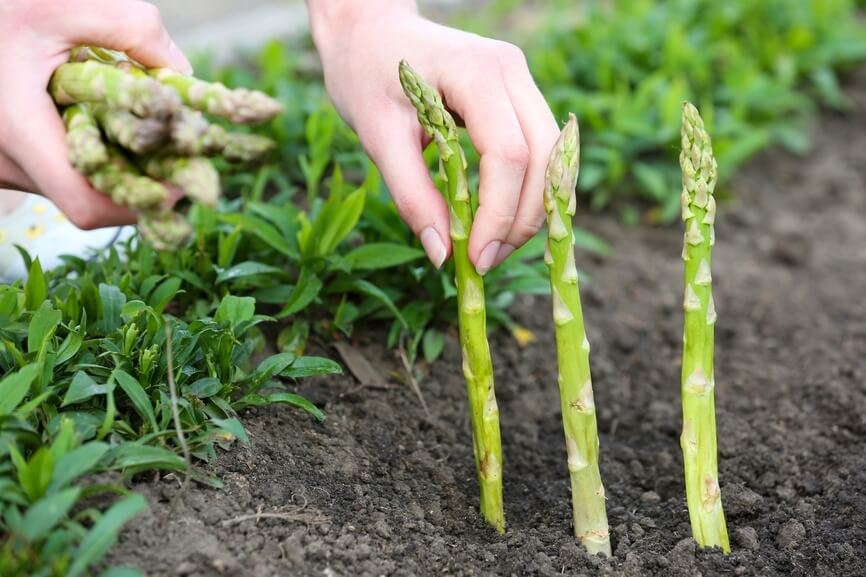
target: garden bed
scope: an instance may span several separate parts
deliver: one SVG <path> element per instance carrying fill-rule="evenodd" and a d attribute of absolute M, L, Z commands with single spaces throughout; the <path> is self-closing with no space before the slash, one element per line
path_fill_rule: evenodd
<path fill-rule="evenodd" d="M 866 320 L 866 79 L 849 93 L 855 106 L 852 116 L 823 116 L 813 132 L 814 150 L 806 159 L 771 151 L 758 157 L 733 182 L 734 199 L 719 210 L 714 286 L 718 308 L 716 376 L 721 482 L 734 553 L 698 552 L 689 537 L 680 452 L 681 234 L 678 227 L 627 229 L 610 216 L 582 216 L 579 224 L 611 242 L 609 258 L 577 256 L 585 274 L 583 293 L 590 338 L 601 441 L 601 469 L 607 492 L 615 559 L 589 558 L 571 538 L 569 492 L 555 375 L 554 346 L 547 299 L 522 297 L 514 309 L 517 320 L 535 332 L 539 340 L 523 349 L 502 331 L 492 337 L 505 460 L 507 535 L 499 537 L 479 518 L 469 422 L 456 335 L 447 337 L 445 353 L 420 384 L 430 412 L 429 418 L 411 390 L 390 376 L 402 370 L 399 360 L 383 346 L 383 332 L 358 333 L 355 346 L 389 380 L 389 388 L 361 387 L 352 376 L 303 380 L 302 393 L 325 408 L 328 418 L 322 425 L 282 406 L 259 409 L 243 415 L 252 442 L 222 455 L 215 470 L 226 484 L 222 491 L 194 486 L 170 507 L 178 483 L 166 479 L 139 483 L 135 488 L 149 496 L 151 510 L 131 523 L 109 561 L 140 566 L 149 576 L 270 575 L 402 576 L 419 575 L 648 575 L 866 576 Z M 240 519 L 257 513 L 278 514 L 284 518 Z"/>

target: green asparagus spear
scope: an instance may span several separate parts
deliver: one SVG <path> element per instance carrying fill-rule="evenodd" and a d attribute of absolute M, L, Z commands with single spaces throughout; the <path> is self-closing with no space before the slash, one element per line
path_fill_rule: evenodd
<path fill-rule="evenodd" d="M 719 546 L 727 553 L 730 548 L 718 479 L 716 430 L 714 396 L 714 331 L 716 315 L 712 292 L 711 253 L 715 240 L 714 228 L 716 204 L 713 194 L 717 178 L 717 167 L 710 140 L 697 109 L 686 101 L 682 115 L 682 150 L 680 155 L 683 183 L 681 202 L 685 232 L 683 253 L 685 294 L 684 299 L 684 345 L 682 363 L 683 432 L 681 437 L 688 507 L 693 536 L 700 547 Z"/>
<path fill-rule="evenodd" d="M 419 122 L 437 145 L 441 160 L 442 178 L 448 183 L 446 199 L 451 213 L 451 235 L 455 263 L 459 313 L 458 317 L 463 359 L 463 370 L 467 385 L 474 439 L 474 452 L 480 492 L 480 507 L 483 517 L 501 533 L 505 530 L 502 487 L 502 457 L 498 408 L 495 396 L 492 363 L 487 339 L 484 282 L 470 261 L 468 253 L 468 240 L 473 220 L 473 211 L 466 176 L 466 159 L 459 142 L 457 129 L 453 118 L 445 109 L 439 94 L 403 61 L 398 70 L 404 91 L 418 112 Z"/>
<path fill-rule="evenodd" d="M 66 139 L 70 163 L 76 170 L 85 175 L 91 174 L 99 168 L 107 163 L 109 159 L 106 147 L 102 141 L 102 136 L 89 106 L 84 104 L 76 104 L 66 108 L 63 113 L 63 118 L 66 129 Z"/>
<path fill-rule="evenodd" d="M 140 212 L 138 222 L 138 229 L 142 238 L 151 243 L 154 248 L 161 251 L 172 250 L 177 250 L 187 243 L 192 235 L 194 229 L 184 216 L 168 209 L 152 209 Z"/>
<path fill-rule="evenodd" d="M 599 444 L 590 370 L 588 340 L 585 332 L 574 251 L 574 236 L 572 221 L 576 208 L 575 188 L 579 167 L 579 131 L 576 117 L 572 114 L 553 150 L 547 170 L 544 201 L 548 224 L 548 241 L 545 259 L 549 266 L 559 369 L 558 378 L 572 495 L 574 533 L 590 554 L 602 553 L 610 557 L 611 549 L 604 494 L 598 463 Z"/>
<path fill-rule="evenodd" d="M 169 130 L 169 122 L 164 119 L 150 117 L 142 118 L 126 110 L 110 108 L 104 105 L 96 105 L 93 110 L 96 117 L 108 138 L 125 149 L 136 154 L 146 154 L 158 148 L 167 141 Z"/>
<path fill-rule="evenodd" d="M 142 161 L 141 165 L 144 173 L 154 179 L 171 183 L 180 189 L 188 197 L 209 206 L 215 206 L 220 194 L 220 185 L 219 174 L 209 159 L 200 157 L 188 158 L 166 157 L 152 157 Z"/>
<path fill-rule="evenodd" d="M 64 64 L 57 68 L 50 81 L 49 90 L 55 102 L 60 105 L 68 105 L 83 102 L 104 104 L 110 107 L 133 111 L 137 116 L 165 118 L 179 111 L 181 103 L 177 94 L 170 88 L 148 77 L 139 77 L 112 66 L 95 61 Z"/>
<path fill-rule="evenodd" d="M 168 199 L 168 191 L 163 185 L 147 177 L 141 175 L 120 152 L 109 146 L 109 161 L 88 176 L 93 187 L 111 197 L 114 202 L 120 205 L 139 210 L 152 209 L 160 206 Z"/>
<path fill-rule="evenodd" d="M 171 130 L 172 138 L 172 147 L 175 153 L 185 156 L 203 156 L 222 155 L 228 162 L 247 163 L 261 159 L 273 150 L 274 142 L 268 138 L 253 134 L 230 132 L 218 125 L 209 123 L 201 112 L 186 108 L 173 119 Z"/>
<path fill-rule="evenodd" d="M 165 85 L 172 87 L 181 97 L 186 105 L 194 109 L 225 118 L 236 123 L 255 123 L 269 120 L 282 113 L 283 107 L 279 102 L 261 92 L 242 88 L 230 89 L 220 83 L 204 81 L 191 76 L 186 76 L 169 69 L 156 69 L 148 71 L 150 75 Z"/>

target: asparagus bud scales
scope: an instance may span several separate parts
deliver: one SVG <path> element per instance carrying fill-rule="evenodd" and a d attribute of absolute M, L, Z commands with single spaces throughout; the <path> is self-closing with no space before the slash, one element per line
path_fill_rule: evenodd
<path fill-rule="evenodd" d="M 483 279 L 475 270 L 468 257 L 468 236 L 473 222 L 473 212 L 466 176 L 466 159 L 459 142 L 457 128 L 451 115 L 445 110 L 440 95 L 403 61 L 399 68 L 399 76 L 405 93 L 418 112 L 418 121 L 436 144 L 439 152 L 442 177 L 447 183 L 447 200 L 451 217 L 451 231 L 458 295 L 458 320 L 463 358 L 463 370 L 467 385 L 473 431 L 476 468 L 480 491 L 480 508 L 483 516 L 500 532 L 504 532 L 505 526 L 502 491 L 502 458 L 498 408 L 495 396 L 492 365 L 487 338 L 485 300 Z"/>
<path fill-rule="evenodd" d="M 575 188 L 579 166 L 579 131 L 576 117 L 572 113 L 552 152 L 546 175 L 544 202 L 548 223 L 548 237 L 546 259 L 550 273 L 559 373 L 558 377 L 569 474 L 571 479 L 574 534 L 591 554 L 601 553 L 611 556 L 611 549 L 605 502 L 605 495 L 598 465 L 598 442 L 595 405 L 593 397 L 589 359 L 589 344 L 586 336 L 579 292 L 579 283 L 574 254 L 574 236 L 571 220 L 576 208 Z"/>
<path fill-rule="evenodd" d="M 683 258 L 684 262 L 684 343 L 682 365 L 683 432 L 681 438 L 688 506 L 693 536 L 700 546 L 719 546 L 727 553 L 730 549 L 718 480 L 716 429 L 714 397 L 714 329 L 716 314 L 712 291 L 711 253 L 715 238 L 714 229 L 716 205 L 713 195 L 717 177 L 717 165 L 713 155 L 710 137 L 696 108 L 686 101 L 682 115 L 682 150 L 680 156 L 683 182 L 682 215 L 685 225 Z"/>
<path fill-rule="evenodd" d="M 84 104 L 76 104 L 66 108 L 63 113 L 63 118 L 67 133 L 66 138 L 69 160 L 73 167 L 84 175 L 90 174 L 108 162 L 109 158 L 107 150 L 95 118 L 89 106 Z"/>

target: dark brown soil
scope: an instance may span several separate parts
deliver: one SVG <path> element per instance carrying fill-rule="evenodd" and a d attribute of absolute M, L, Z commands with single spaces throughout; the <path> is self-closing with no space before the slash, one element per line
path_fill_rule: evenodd
<path fill-rule="evenodd" d="M 221 456 L 216 470 L 226 483 L 222 491 L 195 487 L 180 500 L 170 518 L 168 502 L 178 485 L 170 480 L 136 486 L 151 499 L 151 511 L 128 530 L 111 561 L 142 566 L 150 576 L 428 576 L 592 575 L 689 577 L 726 575 L 860 577 L 866 575 L 866 173 L 866 90 L 853 91 L 855 110 L 849 117 L 824 115 L 814 131 L 814 152 L 805 159 L 774 152 L 761 156 L 734 182 L 735 201 L 721 207 L 714 269 L 718 311 L 716 375 L 721 481 L 733 546 L 732 555 L 697 550 L 690 538 L 678 443 L 680 424 L 678 356 L 681 344 L 681 233 L 675 228 L 626 230 L 609 217 L 586 217 L 580 223 L 613 243 L 612 257 L 581 259 L 588 278 L 583 291 L 591 341 L 605 483 L 615 550 L 614 559 L 589 558 L 570 536 L 570 509 L 547 299 L 522 299 L 515 309 L 518 319 L 537 333 L 539 340 L 523 350 L 505 333 L 492 336 L 503 433 L 508 533 L 500 538 L 479 519 L 465 394 L 455 338 L 448 338 L 445 354 L 421 383 L 432 417 L 429 421 L 407 386 L 359 390 L 352 377 L 305 381 L 301 391 L 324 406 L 329 418 L 322 426 L 286 408 L 259 409 L 244 416 L 253 442 Z M 400 365 L 381 345 L 381 333 L 361 335 L 359 348 L 386 374 Z M 256 513 L 284 513 L 284 519 L 235 520 Z"/>

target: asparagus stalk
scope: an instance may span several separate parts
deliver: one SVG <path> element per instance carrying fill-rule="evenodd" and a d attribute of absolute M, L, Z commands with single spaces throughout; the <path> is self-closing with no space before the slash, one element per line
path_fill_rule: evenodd
<path fill-rule="evenodd" d="M 141 117 L 150 117 L 165 118 L 177 112 L 181 105 L 178 95 L 170 88 L 159 83 L 148 77 L 139 77 L 110 65 L 95 61 L 64 63 L 54 72 L 49 85 L 50 94 L 58 105 L 68 105 L 82 102 L 95 103 L 103 103 L 110 107 L 131 111 Z"/>
<path fill-rule="evenodd" d="M 544 202 L 548 224 L 548 238 L 546 258 L 550 273 L 559 372 L 558 377 L 572 495 L 574 533 L 590 554 L 602 553 L 610 557 L 611 548 L 603 487 L 598 464 L 599 443 L 589 361 L 589 345 L 585 331 L 574 251 L 574 236 L 572 220 L 576 210 L 575 188 L 579 167 L 579 130 L 576 117 L 570 113 L 569 120 L 553 150 L 547 169 Z"/>
<path fill-rule="evenodd" d="M 191 76 L 187 76 L 168 69 L 154 69 L 147 72 L 165 85 L 173 88 L 181 97 L 186 105 L 194 109 L 225 118 L 236 123 L 256 123 L 270 120 L 280 114 L 283 109 L 279 102 L 261 92 L 242 88 L 230 89 L 221 83 L 204 81 Z"/>
<path fill-rule="evenodd" d="M 173 150 L 178 154 L 186 156 L 201 156 L 222 155 L 228 162 L 247 163 L 261 159 L 273 150 L 274 142 L 269 138 L 252 134 L 229 132 L 221 126 L 209 123 L 202 113 L 185 107 L 173 120 L 171 130 Z"/>
<path fill-rule="evenodd" d="M 69 161 L 76 170 L 85 175 L 92 173 L 109 161 L 107 148 L 102 140 L 102 136 L 89 106 L 84 104 L 76 104 L 66 108 L 63 113 L 63 118 L 66 129 L 66 140 L 68 151 Z"/>
<path fill-rule="evenodd" d="M 168 209 L 152 209 L 139 213 L 138 228 L 141 237 L 151 243 L 154 248 L 161 251 L 176 250 L 184 245 L 192 235 L 193 231 L 191 224 L 181 215 Z"/>
<path fill-rule="evenodd" d="M 453 118 L 445 109 L 439 94 L 403 61 L 398 70 L 404 92 L 417 110 L 419 122 L 437 145 L 441 161 L 442 177 L 447 183 L 446 199 L 451 213 L 451 236 L 455 263 L 459 313 L 458 317 L 463 359 L 463 370 L 467 385 L 474 439 L 474 448 L 477 476 L 480 488 L 480 507 L 482 515 L 501 533 L 505 530 L 502 482 L 502 457 L 498 408 L 495 396 L 492 363 L 487 339 L 485 297 L 483 280 L 471 264 L 468 253 L 468 237 L 473 221 L 473 211 L 466 176 L 466 159 L 459 142 L 457 129 Z"/>
<path fill-rule="evenodd" d="M 718 481 L 716 428 L 714 398 L 714 330 L 716 315 L 712 292 L 711 253 L 715 240 L 714 228 L 716 204 L 713 194 L 717 178 L 717 167 L 710 140 L 697 109 L 687 102 L 683 105 L 680 160 L 683 182 L 681 201 L 685 232 L 683 253 L 685 294 L 684 299 L 684 345 L 682 361 L 682 382 L 683 428 L 681 446 L 683 453 L 687 499 L 693 536 L 700 547 L 719 546 L 727 553 L 730 548 Z"/>
<path fill-rule="evenodd" d="M 104 105 L 95 105 L 94 113 L 108 138 L 125 149 L 136 154 L 145 154 L 154 150 L 167 141 L 169 130 L 169 124 L 165 119 L 151 117 L 141 118 L 126 110 L 110 108 Z"/>
<path fill-rule="evenodd" d="M 98 190 L 111 197 L 114 202 L 120 205 L 139 210 L 153 209 L 161 206 L 168 199 L 168 192 L 162 184 L 140 174 L 126 159 L 120 152 L 112 148 L 108 148 L 109 161 L 88 176 L 91 184 Z"/>
<path fill-rule="evenodd" d="M 190 158 L 164 157 L 151 157 L 141 162 L 142 169 L 145 174 L 154 179 L 171 183 L 181 189 L 187 197 L 200 202 L 208 206 L 215 206 L 220 194 L 220 185 L 219 174 L 209 159 L 200 157 Z"/>

